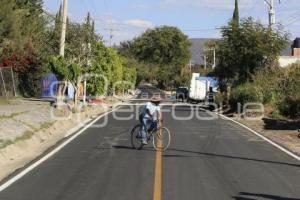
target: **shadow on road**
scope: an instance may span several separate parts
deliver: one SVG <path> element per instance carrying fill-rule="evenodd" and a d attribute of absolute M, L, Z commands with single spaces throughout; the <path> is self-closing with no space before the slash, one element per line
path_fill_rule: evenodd
<path fill-rule="evenodd" d="M 236 200 L 255 200 L 257 199 L 243 197 L 238 197 L 234 196 L 233 198 Z"/>
<path fill-rule="evenodd" d="M 154 151 L 152 152 L 156 151 L 152 148 L 150 147 L 144 147 L 143 149 L 139 150 L 137 150 L 131 147 L 132 146 L 118 145 L 114 145 L 110 147 L 95 147 L 95 149 L 108 150 L 116 149 L 118 150 L 122 150 L 137 151 Z"/>
<path fill-rule="evenodd" d="M 185 158 L 194 157 L 209 156 L 214 157 L 218 157 L 232 159 L 236 159 L 250 161 L 267 163 L 272 164 L 285 165 L 295 167 L 300 167 L 300 165 L 298 164 L 289 163 L 274 161 L 265 160 L 253 158 L 249 158 L 234 156 L 219 154 L 209 153 L 201 152 L 186 150 L 170 148 L 163 156 L 163 157 L 168 158 L 180 158 L 187 157 Z M 176 152 L 193 154 L 195 155 L 185 155 L 171 154 L 167 152 Z"/>
<path fill-rule="evenodd" d="M 257 197 L 273 200 L 300 200 L 299 198 L 290 198 L 279 196 L 264 194 L 249 193 L 245 192 L 241 192 L 240 194 L 239 192 L 239 196 L 234 196 L 233 198 L 237 200 L 253 200 L 259 198 Z M 241 196 L 248 196 L 253 198 L 243 197 Z"/>

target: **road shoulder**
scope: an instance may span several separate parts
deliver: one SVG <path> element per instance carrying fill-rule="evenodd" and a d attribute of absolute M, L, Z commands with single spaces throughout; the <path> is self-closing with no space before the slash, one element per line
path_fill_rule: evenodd
<path fill-rule="evenodd" d="M 24 138 L 15 142 L 15 143 L 10 144 L 4 148 L 0 149 L 0 180 L 4 181 L 10 178 L 14 174 L 20 171 L 24 168 L 34 160 L 40 157 L 54 147 L 70 137 L 97 118 L 100 115 L 110 111 L 114 108 L 121 104 L 121 102 L 115 102 L 115 103 L 97 107 L 90 108 L 82 112 L 73 114 L 72 112 L 68 117 L 70 118 L 55 121 L 48 126 L 33 132 L 33 134 L 28 138 Z"/>
<path fill-rule="evenodd" d="M 297 160 L 300 161 L 300 139 L 298 138 L 298 134 L 296 130 L 292 131 L 292 130 L 288 131 L 280 130 L 267 130 L 263 127 L 265 126 L 261 120 L 252 121 L 242 120 L 237 120 L 233 118 L 231 118 L 221 114 L 218 115 L 225 119 L 229 120 L 247 129 L 254 134 L 260 137 L 269 143 L 277 148 L 293 157 Z"/>

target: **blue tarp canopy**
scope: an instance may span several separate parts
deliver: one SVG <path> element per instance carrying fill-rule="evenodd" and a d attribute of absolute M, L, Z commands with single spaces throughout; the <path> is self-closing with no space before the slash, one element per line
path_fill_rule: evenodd
<path fill-rule="evenodd" d="M 55 97 L 57 93 L 57 79 L 55 75 L 56 74 L 50 73 L 46 75 L 45 75 L 42 82 L 42 87 L 43 85 L 42 89 L 43 89 L 42 93 L 42 97 Z"/>
<path fill-rule="evenodd" d="M 196 78 L 196 80 L 205 81 L 209 81 L 210 83 L 210 87 L 217 88 L 218 86 L 218 82 L 216 78 L 214 77 L 210 77 L 200 76 Z"/>

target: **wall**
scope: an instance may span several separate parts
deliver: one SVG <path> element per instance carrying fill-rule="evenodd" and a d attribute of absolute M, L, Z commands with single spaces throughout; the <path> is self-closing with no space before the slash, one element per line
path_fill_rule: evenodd
<path fill-rule="evenodd" d="M 287 67 L 291 64 L 298 62 L 300 62 L 300 57 L 290 56 L 280 56 L 279 59 L 279 63 L 280 67 L 284 67 L 283 68 Z"/>

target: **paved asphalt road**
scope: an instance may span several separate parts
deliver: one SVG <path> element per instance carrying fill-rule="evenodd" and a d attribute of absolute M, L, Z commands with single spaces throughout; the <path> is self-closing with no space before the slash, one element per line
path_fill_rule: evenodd
<path fill-rule="evenodd" d="M 188 106 L 179 106 L 174 109 L 169 105 L 164 105 L 164 125 L 171 130 L 173 139 L 169 150 L 162 154 L 161 191 L 163 200 L 223 200 L 230 199 L 243 200 L 260 199 L 283 200 L 293 200 L 300 199 L 300 163 L 291 157 L 277 149 L 248 131 L 231 122 L 222 119 L 206 120 L 199 120 L 195 115 L 188 120 L 174 120 L 172 114 L 178 117 L 187 117 L 192 113 L 204 117 L 209 117 L 210 113 L 203 111 L 198 111 Z M 160 175 L 155 169 L 156 152 L 150 146 L 140 151 L 131 149 L 129 137 L 130 129 L 137 123 L 136 119 L 126 120 L 114 119 L 118 117 L 128 117 L 134 113 L 127 105 L 108 115 L 108 124 L 101 128 L 89 128 L 81 135 L 56 154 L 2 192 L 0 194 L 0 200 L 153 200 L 153 196 L 155 176 Z M 142 92 L 158 93 L 156 89 L 144 86 Z M 105 119 L 100 119 L 96 124 L 101 124 Z"/>

